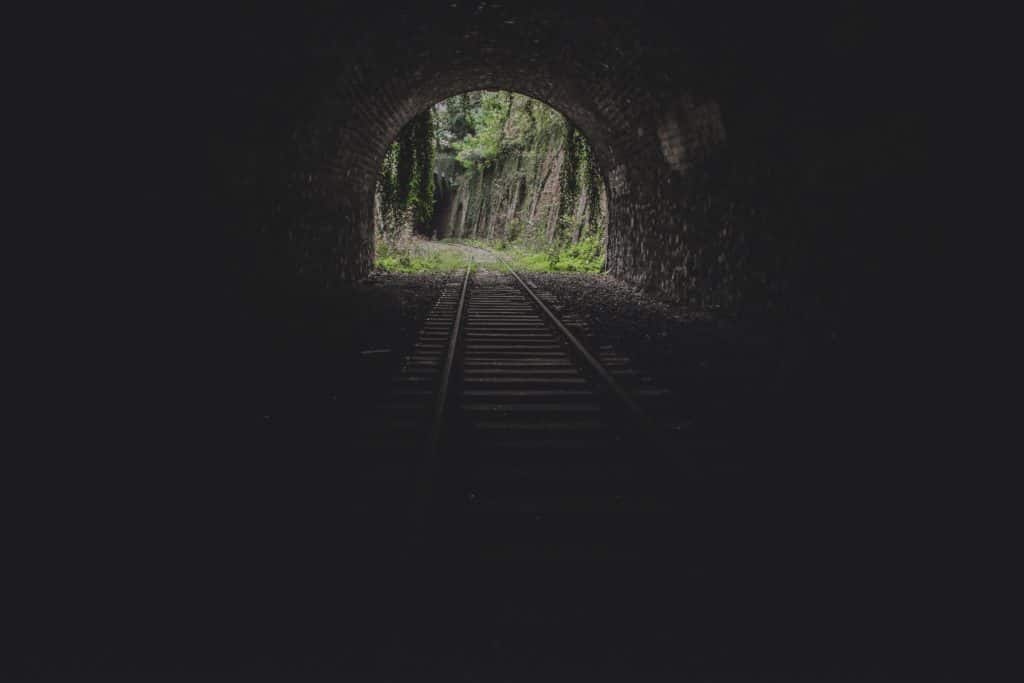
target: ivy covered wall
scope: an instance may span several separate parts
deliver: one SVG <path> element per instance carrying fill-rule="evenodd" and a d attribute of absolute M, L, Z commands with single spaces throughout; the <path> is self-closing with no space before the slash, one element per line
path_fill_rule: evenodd
<path fill-rule="evenodd" d="M 432 223 L 436 203 L 435 192 L 439 189 L 435 182 L 434 165 L 435 160 L 434 123 L 431 109 L 427 109 L 416 116 L 403 127 L 395 141 L 388 147 L 381 169 L 375 193 L 375 231 L 378 239 L 394 240 L 404 232 L 418 227 L 422 231 Z"/>
<path fill-rule="evenodd" d="M 607 199 L 599 167 L 584 135 L 558 112 L 538 101 L 517 93 L 483 93 L 474 133 L 450 144 L 461 166 L 454 181 L 456 187 L 449 219 L 443 229 L 443 236 L 503 241 L 521 241 L 539 246 L 575 243 L 587 238 L 596 241 L 603 251 L 607 230 Z"/>

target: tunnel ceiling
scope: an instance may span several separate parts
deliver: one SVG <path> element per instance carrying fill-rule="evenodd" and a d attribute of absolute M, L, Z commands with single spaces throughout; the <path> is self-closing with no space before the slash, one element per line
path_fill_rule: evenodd
<path fill-rule="evenodd" d="M 563 5 L 440 2 L 395 3 L 358 10 L 327 5 L 280 15 L 230 17 L 227 43 L 215 49 L 218 88 L 211 85 L 207 109 L 217 128 L 211 135 L 215 191 L 231 218 L 233 239 L 246 243 L 244 270 L 329 287 L 367 275 L 372 264 L 372 190 L 386 146 L 410 117 L 439 100 L 472 89 L 507 89 L 539 99 L 561 111 L 585 132 L 596 150 L 610 192 L 608 266 L 614 276 L 696 305 L 774 308 L 807 295 L 835 270 L 818 257 L 844 251 L 837 241 L 852 230 L 847 216 L 828 218 L 830 237 L 822 237 L 823 213 L 849 197 L 836 195 L 837 176 L 879 152 L 869 144 L 857 83 L 844 76 L 856 66 L 857 47 L 846 33 L 858 26 L 847 10 L 810 16 L 820 31 L 797 30 L 786 12 L 719 6 L 668 7 L 651 3 Z"/>

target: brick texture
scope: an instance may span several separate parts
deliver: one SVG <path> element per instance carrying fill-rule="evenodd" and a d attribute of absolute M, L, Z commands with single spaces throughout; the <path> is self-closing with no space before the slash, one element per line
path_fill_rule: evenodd
<path fill-rule="evenodd" d="M 840 190 L 851 170 L 850 157 L 878 156 L 877 145 L 865 151 L 858 143 L 870 138 L 838 82 L 821 78 L 831 34 L 843 17 L 824 17 L 821 35 L 786 35 L 787 18 L 766 12 L 742 22 L 722 10 L 694 8 L 687 23 L 651 5 L 642 12 L 596 2 L 587 13 L 530 3 L 419 6 L 399 2 L 395 11 L 354 14 L 326 9 L 286 24 L 290 32 L 271 24 L 239 39 L 231 86 L 218 94 L 226 123 L 217 135 L 217 190 L 237 222 L 239 239 L 253 242 L 260 269 L 322 289 L 366 276 L 374 260 L 372 191 L 386 147 L 408 119 L 439 100 L 467 90 L 501 88 L 535 97 L 558 109 L 586 133 L 596 152 L 609 192 L 608 266 L 612 274 L 635 285 L 702 306 L 772 309 L 802 305 L 826 290 L 810 277 L 836 278 L 838 270 L 822 258 L 849 253 L 820 232 L 827 220 L 840 241 L 851 234 L 843 209 L 854 198 Z"/>

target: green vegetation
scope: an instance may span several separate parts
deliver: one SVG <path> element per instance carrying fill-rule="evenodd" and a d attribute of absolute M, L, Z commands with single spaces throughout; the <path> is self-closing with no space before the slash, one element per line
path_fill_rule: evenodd
<path fill-rule="evenodd" d="M 525 270 L 599 272 L 604 264 L 606 224 L 604 186 L 596 158 L 585 136 L 569 120 L 541 102 L 525 96 L 503 91 L 476 91 L 453 96 L 422 113 L 407 124 L 386 153 L 378 186 L 376 224 L 377 267 L 391 272 L 420 272 L 458 267 L 458 257 L 425 248 L 411 237 L 414 232 L 443 234 L 469 243 L 499 250 L 518 267 Z M 445 180 L 435 191 L 435 174 Z M 444 202 L 435 208 L 439 196 Z"/>
<path fill-rule="evenodd" d="M 434 184 L 433 171 L 435 160 L 435 133 L 432 112 L 429 108 L 415 117 L 401 130 L 397 138 L 387 150 L 378 181 L 377 194 L 383 219 L 377 227 L 378 234 L 386 240 L 394 241 L 400 234 L 404 226 L 411 221 L 422 223 L 429 221 L 434 212 Z"/>
<path fill-rule="evenodd" d="M 575 243 L 560 245 L 550 245 L 545 249 L 521 243 L 505 241 L 493 242 L 485 240 L 472 239 L 444 240 L 446 242 L 460 243 L 496 251 L 514 268 L 518 270 L 540 272 L 571 272 L 598 273 L 603 270 L 604 260 L 604 250 L 603 241 L 595 234 Z"/>
<path fill-rule="evenodd" d="M 464 268 L 469 260 L 461 253 L 445 250 L 430 249 L 421 244 L 416 240 L 406 240 L 396 245 L 388 242 L 382 242 L 378 245 L 376 265 L 379 270 L 387 272 L 404 273 L 443 272 Z"/>
<path fill-rule="evenodd" d="M 560 114 L 537 100 L 509 92 L 480 91 L 454 97 L 437 105 L 438 139 L 442 141 L 441 152 L 454 153 L 465 172 L 481 172 L 495 167 L 500 160 L 511 155 L 527 154 L 534 149 L 538 140 L 553 130 L 563 130 L 567 124 Z"/>
<path fill-rule="evenodd" d="M 528 271 L 551 272 L 574 272 L 597 273 L 602 271 L 604 263 L 603 244 L 595 237 L 589 237 L 576 243 L 572 243 L 561 246 L 554 245 L 545 251 L 539 251 L 516 245 L 508 246 L 502 253 L 504 258 L 516 269 Z"/>

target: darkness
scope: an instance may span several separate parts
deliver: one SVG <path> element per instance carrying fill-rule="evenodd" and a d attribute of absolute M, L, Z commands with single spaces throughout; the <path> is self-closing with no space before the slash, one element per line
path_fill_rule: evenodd
<path fill-rule="evenodd" d="M 542 642 L 559 656 L 532 671 L 532 679 L 622 677 L 731 680 L 973 680 L 991 643 L 976 625 L 987 610 L 970 586 L 985 543 L 970 503 L 978 497 L 947 397 L 962 378 L 946 359 L 962 331 L 950 327 L 944 312 L 962 302 L 935 256 L 946 248 L 926 212 L 927 115 L 936 102 L 927 63 L 936 41 L 925 17 L 861 3 L 596 3 L 305 3 L 298 7 L 187 10 L 175 4 L 110 18 L 118 37 L 117 137 L 130 156 L 126 167 L 95 170 L 122 188 L 111 212 L 126 219 L 125 235 L 97 232 L 96 263 L 86 284 L 94 307 L 66 305 L 68 329 L 83 329 L 66 399 L 49 408 L 38 447 L 15 460 L 4 619 L 3 669 L 15 680 L 191 680 L 204 671 L 228 679 L 441 680 L 473 670 L 480 680 L 514 680 L 511 670 L 490 669 L 482 597 L 515 579 L 515 566 L 485 578 L 459 570 L 462 548 L 450 537 L 424 553 L 402 538 L 403 493 L 366 487 L 358 477 L 360 457 L 346 441 L 389 369 L 350 360 L 369 344 L 404 332 L 401 308 L 366 284 L 367 257 L 349 237 L 360 223 L 362 174 L 421 98 L 439 96 L 409 74 L 410 53 L 437 43 L 424 62 L 443 81 L 451 53 L 470 32 L 512 26 L 491 51 L 467 52 L 490 70 L 482 76 L 469 64 L 440 89 L 509 78 L 543 90 L 543 79 L 589 74 L 595 106 L 569 87 L 565 100 L 609 160 L 628 169 L 619 225 L 642 225 L 624 242 L 612 272 L 656 296 L 678 301 L 714 290 L 742 323 L 805 348 L 775 403 L 755 411 L 715 416 L 756 476 L 738 483 L 662 482 L 679 493 L 678 516 L 607 539 L 608 547 L 629 548 L 600 570 L 555 562 L 555 573 L 578 577 L 588 604 L 606 605 L 605 618 L 511 637 L 525 649 Z M 684 92 L 719 105 L 728 140 L 682 172 L 669 169 L 650 132 Z M 696 224 L 693 282 L 670 278 L 682 250 L 649 257 L 637 246 L 679 231 Z M 357 115 L 357 96 L 392 76 L 419 97 Z M 726 205 L 759 209 L 740 228 L 743 247 L 714 241 Z M 711 553 L 717 571 L 696 581 L 669 573 L 686 553 Z M 339 252 L 295 247 L 304 227 L 334 236 Z M 524 37 L 542 25 L 536 78 L 513 55 L 533 49 Z M 589 69 L 612 53 L 632 90 Z M 611 650 L 624 652 L 622 669 L 606 664 Z M 329 412 L 313 397 L 338 396 Z M 647 138 L 622 137 L 639 126 Z M 85 217 L 90 230 L 108 221 Z"/>

